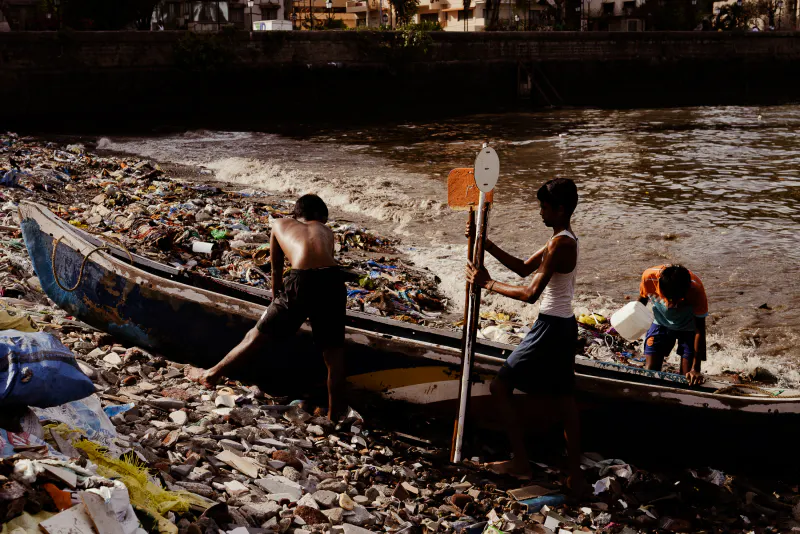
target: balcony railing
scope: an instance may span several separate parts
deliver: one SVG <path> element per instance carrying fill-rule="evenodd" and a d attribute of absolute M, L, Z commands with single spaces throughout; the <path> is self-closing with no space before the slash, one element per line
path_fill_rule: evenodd
<path fill-rule="evenodd" d="M 379 9 L 379 4 L 377 0 L 349 0 L 346 4 L 346 8 L 347 12 L 362 12 L 370 10 L 375 10 Z"/>

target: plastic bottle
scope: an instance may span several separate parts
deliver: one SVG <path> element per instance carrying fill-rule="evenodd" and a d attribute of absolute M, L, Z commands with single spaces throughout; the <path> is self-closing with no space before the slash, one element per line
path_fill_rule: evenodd
<path fill-rule="evenodd" d="M 520 501 L 521 504 L 527 505 L 529 513 L 538 513 L 544 506 L 555 507 L 561 505 L 566 501 L 566 497 L 561 494 L 551 494 Z"/>
<path fill-rule="evenodd" d="M 653 313 L 639 301 L 630 302 L 611 316 L 611 326 L 624 338 L 629 341 L 635 341 L 642 337 L 648 330 L 653 322 Z"/>

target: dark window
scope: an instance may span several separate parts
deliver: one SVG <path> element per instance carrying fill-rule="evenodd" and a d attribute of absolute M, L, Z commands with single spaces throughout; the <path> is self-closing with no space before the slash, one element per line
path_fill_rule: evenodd
<path fill-rule="evenodd" d="M 438 22 L 439 18 L 438 14 L 436 13 L 430 13 L 426 14 L 421 14 L 420 17 L 420 22 L 429 22 L 434 23 Z"/>
<path fill-rule="evenodd" d="M 606 15 L 614 15 L 615 8 L 615 4 L 613 3 L 604 3 L 603 6 L 603 14 Z"/>
<path fill-rule="evenodd" d="M 623 4 L 623 9 L 625 13 L 629 15 L 632 14 L 636 6 L 636 2 L 637 1 L 634 0 L 630 1 L 625 1 Z"/>
<path fill-rule="evenodd" d="M 244 8 L 232 8 L 230 11 L 230 22 L 235 23 L 243 24 L 245 19 L 244 14 Z"/>
<path fill-rule="evenodd" d="M 461 10 L 457 12 L 458 14 L 458 21 L 471 20 L 473 17 L 473 10 L 471 9 L 469 10 Z"/>
<path fill-rule="evenodd" d="M 262 20 L 277 20 L 278 9 L 263 9 L 262 7 Z"/>

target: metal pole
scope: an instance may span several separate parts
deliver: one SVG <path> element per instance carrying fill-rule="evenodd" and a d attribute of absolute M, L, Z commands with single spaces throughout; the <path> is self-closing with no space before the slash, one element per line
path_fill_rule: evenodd
<path fill-rule="evenodd" d="M 460 388 L 459 403 L 459 410 L 453 456 L 453 462 L 458 463 L 462 458 L 463 439 L 466 415 L 470 392 L 470 383 L 472 363 L 475 347 L 479 317 L 479 311 L 481 288 L 473 285 L 469 301 L 467 320 L 465 325 L 466 337 L 464 346 L 463 363 Z M 488 205 L 486 201 L 486 193 L 481 190 L 479 202 L 479 209 L 476 226 L 476 236 L 472 262 L 479 270 L 483 264 L 484 245 L 486 237 L 486 231 L 488 224 Z"/>

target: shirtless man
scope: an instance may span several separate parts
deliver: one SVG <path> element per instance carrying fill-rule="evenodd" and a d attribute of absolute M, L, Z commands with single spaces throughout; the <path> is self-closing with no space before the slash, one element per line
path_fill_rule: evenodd
<path fill-rule="evenodd" d="M 572 180 L 560 178 L 547 181 L 537 192 L 543 224 L 553 229 L 553 235 L 546 245 L 526 260 L 514 257 L 487 239 L 485 249 L 506 267 L 523 278 L 533 274 L 530 284 L 522 286 L 510 285 L 492 280 L 486 269 L 477 270 L 470 262 L 465 273 L 470 282 L 490 291 L 527 303 L 534 303 L 541 298 L 539 314 L 530 331 L 504 364 L 490 386 L 490 391 L 498 409 L 498 415 L 503 418 L 514 456 L 512 461 L 489 464 L 491 470 L 529 479 L 531 473 L 524 437 L 525 423 L 516 411 L 513 402 L 513 391 L 517 389 L 555 402 L 564 423 L 570 474 L 568 484 L 574 492 L 579 493 L 587 488 L 580 467 L 579 418 L 574 394 L 575 380 L 573 367 L 577 340 L 577 324 L 572 307 L 578 257 L 578 239 L 572 230 L 570 221 L 578 201 L 577 187 Z"/>
<path fill-rule="evenodd" d="M 343 352 L 346 306 L 346 291 L 343 277 L 334 256 L 334 234 L 326 225 L 328 214 L 327 206 L 318 196 L 309 194 L 298 199 L 294 208 L 294 218 L 278 219 L 273 222 L 270 245 L 273 300 L 254 328 L 249 331 L 243 340 L 216 365 L 208 370 L 188 367 L 187 376 L 206 387 L 213 387 L 229 370 L 242 365 L 261 352 L 267 342 L 293 336 L 306 320 L 310 321 L 314 342 L 322 351 L 328 371 L 329 420 L 339 415 L 344 383 L 344 365 Z M 283 278 L 284 258 L 288 258 L 293 269 Z"/>

